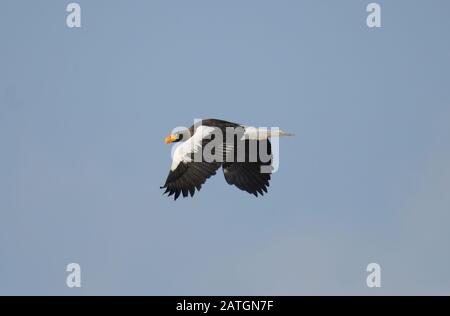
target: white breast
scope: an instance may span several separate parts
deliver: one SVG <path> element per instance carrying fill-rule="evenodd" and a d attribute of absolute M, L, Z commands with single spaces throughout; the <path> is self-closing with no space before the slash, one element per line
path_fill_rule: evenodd
<path fill-rule="evenodd" d="M 172 161 L 171 170 L 173 171 L 176 169 L 180 162 L 191 162 L 191 154 L 199 151 L 202 147 L 202 140 L 210 136 L 214 132 L 215 128 L 203 125 L 198 127 L 193 135 L 188 140 L 181 144 L 175 147 L 172 154 Z"/>

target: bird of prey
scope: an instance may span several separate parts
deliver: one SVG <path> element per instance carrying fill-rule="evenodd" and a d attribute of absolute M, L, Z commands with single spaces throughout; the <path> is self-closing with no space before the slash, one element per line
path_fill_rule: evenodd
<path fill-rule="evenodd" d="M 174 201 L 180 196 L 186 197 L 194 195 L 196 188 L 198 192 L 207 179 L 216 174 L 217 169 L 222 167 L 224 176 L 227 183 L 256 196 L 266 194 L 271 176 L 273 155 L 269 137 L 292 136 L 292 134 L 281 131 L 250 127 L 218 119 L 204 119 L 191 126 L 190 128 L 181 130 L 166 137 L 164 142 L 168 144 L 178 142 L 184 142 L 173 150 L 170 172 L 163 187 L 168 196 L 174 195 Z"/>

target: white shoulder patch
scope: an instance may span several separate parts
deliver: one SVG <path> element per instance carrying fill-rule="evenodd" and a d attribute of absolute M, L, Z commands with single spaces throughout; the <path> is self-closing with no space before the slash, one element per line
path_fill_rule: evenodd
<path fill-rule="evenodd" d="M 197 128 L 195 132 L 188 140 L 181 144 L 177 146 L 173 152 L 171 170 L 173 171 L 176 169 L 180 162 L 191 162 L 191 154 L 197 152 L 201 149 L 202 145 L 202 140 L 210 136 L 216 128 L 201 125 Z"/>

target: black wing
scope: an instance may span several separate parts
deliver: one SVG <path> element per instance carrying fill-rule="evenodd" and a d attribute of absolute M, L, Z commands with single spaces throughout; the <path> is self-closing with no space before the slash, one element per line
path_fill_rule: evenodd
<path fill-rule="evenodd" d="M 196 162 L 181 162 L 174 171 L 170 171 L 164 186 L 160 189 L 166 188 L 164 193 L 169 193 L 168 196 L 174 195 L 174 200 L 176 200 L 182 192 L 183 197 L 187 197 L 190 192 L 191 197 L 195 194 L 195 189 L 200 190 L 203 183 L 205 183 L 206 179 L 216 174 L 216 170 L 220 167 L 220 163 Z"/>
<path fill-rule="evenodd" d="M 251 162 L 249 158 L 248 151 L 250 141 L 246 140 L 245 142 L 246 154 L 245 162 L 235 162 L 231 163 L 225 162 L 223 165 L 223 170 L 225 178 L 228 184 L 234 185 L 240 189 L 258 197 L 258 193 L 262 195 L 266 192 L 269 185 L 269 181 L 271 177 L 271 164 L 272 160 L 271 145 L 269 140 L 265 140 L 257 141 L 258 151 L 263 142 L 265 142 L 266 154 L 271 158 L 267 161 L 262 159 L 258 153 L 257 162 Z M 263 173 L 262 171 L 262 167 L 266 167 Z"/>

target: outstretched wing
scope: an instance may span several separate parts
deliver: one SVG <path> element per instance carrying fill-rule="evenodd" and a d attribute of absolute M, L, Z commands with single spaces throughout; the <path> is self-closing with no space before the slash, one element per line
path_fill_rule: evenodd
<path fill-rule="evenodd" d="M 214 131 L 214 127 L 203 126 L 199 126 L 193 136 L 176 148 L 173 154 L 171 169 L 164 185 L 160 189 L 166 189 L 164 193 L 168 193 L 169 196 L 174 195 L 175 201 L 181 194 L 186 198 L 189 194 L 193 196 L 195 192 L 195 189 L 200 190 L 201 186 L 205 183 L 206 179 L 214 175 L 220 166 L 220 162 L 208 162 L 201 159 L 197 162 L 194 155 L 198 154 L 202 154 L 202 149 L 205 142 Z"/>
<path fill-rule="evenodd" d="M 164 186 L 160 189 L 166 188 L 164 193 L 168 193 L 168 197 L 174 194 L 174 200 L 176 200 L 182 192 L 184 198 L 189 195 L 193 196 L 195 192 L 195 189 L 200 190 L 203 183 L 205 183 L 206 179 L 216 174 L 216 170 L 220 167 L 220 163 L 194 162 L 180 162 L 176 169 L 170 171 Z"/>
<path fill-rule="evenodd" d="M 223 168 L 224 176 L 228 184 L 234 185 L 240 189 L 258 197 L 258 193 L 262 195 L 267 192 L 267 188 L 269 187 L 269 181 L 271 177 L 271 164 L 272 160 L 271 145 L 269 140 L 263 140 L 257 141 L 258 155 L 256 161 L 253 163 L 249 157 L 249 140 L 245 141 L 246 154 L 244 162 L 227 162 L 223 164 Z M 259 153 L 259 148 L 264 145 L 266 149 L 266 154 L 271 158 L 267 161 L 263 160 Z M 261 142 L 267 142 L 264 144 Z"/>

